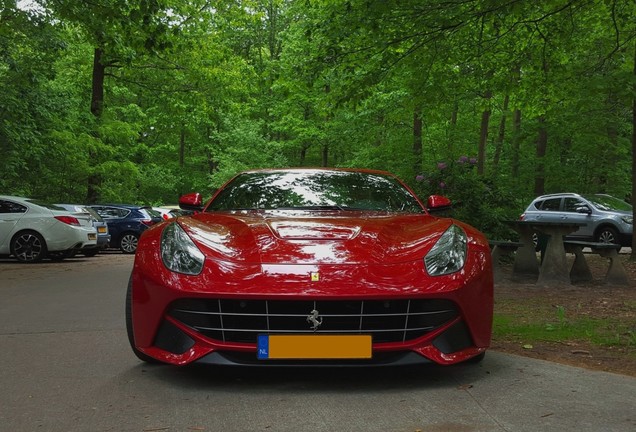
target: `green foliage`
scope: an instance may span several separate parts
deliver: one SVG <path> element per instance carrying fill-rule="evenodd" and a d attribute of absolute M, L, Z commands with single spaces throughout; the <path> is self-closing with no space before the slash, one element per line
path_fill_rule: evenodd
<path fill-rule="evenodd" d="M 210 177 L 208 188 L 214 190 L 239 172 L 249 169 L 284 167 L 287 163 L 281 153 L 282 146 L 278 143 L 265 140 L 260 133 L 261 126 L 256 123 L 245 123 L 240 121 L 241 119 L 232 118 L 224 123 L 224 130 L 213 135 L 213 141 L 223 144 L 215 147 L 214 152 L 220 161 L 216 171 Z"/>
<path fill-rule="evenodd" d="M 518 218 L 517 203 L 512 193 L 499 186 L 492 179 L 476 174 L 476 158 L 463 155 L 455 161 L 447 162 L 441 161 L 426 172 L 417 175 L 412 188 L 425 201 L 428 196 L 436 194 L 448 196 L 454 203 L 452 216 L 479 228 L 488 236 L 492 238 L 510 238 L 511 233 L 503 221 Z"/>
<path fill-rule="evenodd" d="M 453 214 L 498 239 L 512 235 L 498 221 L 517 218 L 535 192 L 535 180 L 544 179 L 544 191 L 606 192 L 622 198 L 632 190 L 631 153 L 634 48 L 636 5 L 628 2 L 477 2 L 336 0 L 327 2 L 170 0 L 122 1 L 37 0 L 42 12 L 18 10 L 13 2 L 0 2 L 0 31 L 0 191 L 64 201 L 84 202 L 90 185 L 99 191 L 101 201 L 174 203 L 180 194 L 196 190 L 207 193 L 241 170 L 264 167 L 324 165 L 389 170 L 407 181 L 422 197 L 441 192 L 460 204 Z M 102 49 L 105 69 L 103 110 L 98 117 L 90 113 L 94 49 Z M 477 158 L 483 112 L 491 113 L 481 174 L 470 160 L 459 163 L 462 154 Z M 422 120 L 421 154 L 415 153 L 414 115 Z M 544 157 L 537 152 L 538 135 L 545 129 L 548 141 Z M 513 128 L 513 113 L 520 112 L 519 131 Z M 504 119 L 503 137 L 499 137 L 499 125 Z"/>
<path fill-rule="evenodd" d="M 139 167 L 135 164 L 129 161 L 118 162 L 116 161 L 108 161 L 99 165 L 97 172 L 103 180 L 99 190 L 102 203 L 119 203 L 138 202 L 139 192 L 141 188 L 141 175 Z"/>

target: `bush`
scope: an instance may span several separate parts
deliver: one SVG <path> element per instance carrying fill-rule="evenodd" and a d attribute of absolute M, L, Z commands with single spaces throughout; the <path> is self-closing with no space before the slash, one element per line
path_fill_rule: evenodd
<path fill-rule="evenodd" d="M 417 194 L 423 198 L 433 194 L 445 195 L 453 201 L 452 217 L 466 222 L 484 232 L 488 237 L 506 239 L 515 234 L 501 221 L 518 218 L 516 199 L 510 192 L 498 187 L 492 179 L 477 174 L 476 165 L 476 159 L 463 156 L 456 161 L 450 162 L 438 162 L 435 168 L 416 176 L 414 189 Z"/>

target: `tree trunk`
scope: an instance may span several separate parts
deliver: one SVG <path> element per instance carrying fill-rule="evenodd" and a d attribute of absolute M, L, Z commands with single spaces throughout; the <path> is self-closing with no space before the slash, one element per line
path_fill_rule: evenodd
<path fill-rule="evenodd" d="M 636 81 L 635 79 L 633 86 L 633 103 L 632 112 L 633 116 L 632 123 L 633 132 L 632 139 L 632 189 L 630 199 L 633 209 L 633 217 L 636 218 L 636 198 L 634 198 L 636 195 Z M 632 235 L 632 250 L 630 258 L 632 260 L 636 260 L 636 235 Z M 634 58 L 634 65 L 633 74 L 636 79 L 636 50 L 635 49 Z"/>
<path fill-rule="evenodd" d="M 385 130 L 384 126 L 384 122 L 385 120 L 383 115 L 378 115 L 376 118 L 377 129 L 376 138 L 375 142 L 373 144 L 375 147 L 379 147 L 384 143 L 386 130 Z"/>
<path fill-rule="evenodd" d="M 300 166 L 304 166 L 306 158 L 307 152 L 311 144 L 312 143 L 305 142 L 301 144 L 300 155 Z M 310 106 L 309 105 L 305 105 L 303 113 L 303 121 L 308 122 L 310 118 L 311 114 Z"/>
<path fill-rule="evenodd" d="M 423 126 L 422 113 L 421 107 L 417 106 L 414 110 L 413 119 L 413 144 L 412 148 L 414 164 L 413 166 L 415 174 L 418 174 L 422 172 L 422 130 Z"/>
<path fill-rule="evenodd" d="M 499 127 L 499 131 L 495 145 L 495 152 L 493 160 L 493 165 L 495 169 L 497 168 L 502 151 L 505 134 L 506 121 L 509 102 L 509 96 L 507 93 L 504 99 L 503 111 Z"/>
<path fill-rule="evenodd" d="M 513 114 L 513 131 L 512 144 L 511 167 L 511 174 L 514 179 L 519 179 L 520 155 L 520 145 L 521 123 L 521 110 L 516 109 Z"/>
<path fill-rule="evenodd" d="M 486 146 L 488 134 L 489 121 L 491 113 L 490 109 L 486 108 L 482 113 L 482 116 L 480 130 L 480 135 L 478 149 L 478 162 L 477 166 L 478 174 L 482 175 L 484 174 L 484 170 L 486 154 Z M 489 90 L 487 90 L 484 96 L 488 103 L 493 93 Z"/>
<path fill-rule="evenodd" d="M 322 146 L 322 167 L 327 167 L 328 165 L 328 160 L 329 148 L 326 144 Z"/>
<path fill-rule="evenodd" d="M 537 163 L 535 175 L 535 185 L 534 192 L 536 196 L 544 194 L 545 188 L 545 176 L 544 157 L 546 153 L 548 136 L 545 123 L 545 116 L 543 115 L 539 117 L 539 129 L 536 149 Z"/>
<path fill-rule="evenodd" d="M 450 155 L 454 154 L 454 145 L 457 138 L 457 127 L 459 104 L 456 98 L 453 103 L 453 108 L 450 119 L 450 123 L 447 136 L 448 140 L 448 149 Z"/>
<path fill-rule="evenodd" d="M 102 62 L 102 56 L 103 52 L 101 48 L 95 48 L 94 53 L 94 57 L 92 79 L 92 85 L 91 112 L 98 120 L 101 116 L 103 111 L 104 99 L 104 89 L 105 67 Z M 99 202 L 100 198 L 99 188 L 101 184 L 101 176 L 93 170 L 89 175 L 87 181 L 87 203 L 95 203 Z M 89 158 L 92 169 L 98 157 L 93 150 L 89 150 Z M 97 135 L 97 131 L 93 131 Z"/>
<path fill-rule="evenodd" d="M 95 48 L 94 53 L 92 80 L 92 89 L 91 112 L 94 116 L 99 118 L 103 112 L 104 94 L 104 89 L 105 67 L 102 62 L 102 56 L 103 52 L 101 48 Z"/>
<path fill-rule="evenodd" d="M 182 123 L 181 131 L 180 129 L 179 148 L 179 167 L 182 169 L 184 166 L 185 152 L 185 147 L 186 143 L 185 138 L 185 127 Z"/>
<path fill-rule="evenodd" d="M 521 130 L 521 112 L 518 108 L 513 111 L 513 117 L 512 121 L 513 123 L 512 142 L 511 171 L 512 176 L 518 183 L 519 175 L 520 148 Z M 516 65 L 513 75 L 513 83 L 519 84 L 520 78 L 520 66 Z"/>
<path fill-rule="evenodd" d="M 452 128 L 456 127 L 458 118 L 458 113 L 459 105 L 457 101 L 458 100 L 455 100 L 453 106 L 453 110 L 451 114 L 450 124 Z"/>

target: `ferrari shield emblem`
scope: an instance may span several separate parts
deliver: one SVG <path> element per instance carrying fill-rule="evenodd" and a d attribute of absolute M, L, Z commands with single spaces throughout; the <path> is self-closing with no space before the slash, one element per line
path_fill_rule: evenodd
<path fill-rule="evenodd" d="M 311 280 L 312 282 L 316 282 L 320 281 L 320 273 L 318 272 L 311 272 L 310 274 Z"/>

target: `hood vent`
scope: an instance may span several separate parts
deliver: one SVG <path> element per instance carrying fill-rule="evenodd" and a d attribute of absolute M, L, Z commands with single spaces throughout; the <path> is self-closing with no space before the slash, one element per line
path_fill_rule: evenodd
<path fill-rule="evenodd" d="M 307 221 L 297 221 L 293 222 L 270 222 L 269 225 L 273 233 L 279 238 L 285 240 L 349 240 L 355 238 L 361 230 L 361 226 L 347 226 Z"/>

